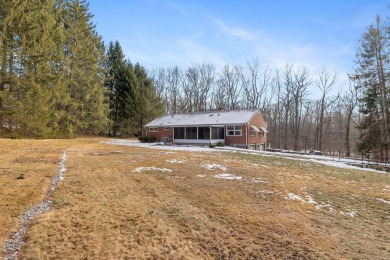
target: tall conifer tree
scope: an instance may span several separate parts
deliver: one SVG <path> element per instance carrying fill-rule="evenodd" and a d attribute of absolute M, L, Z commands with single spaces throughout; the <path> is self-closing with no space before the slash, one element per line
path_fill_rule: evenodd
<path fill-rule="evenodd" d="M 105 96 L 103 62 L 104 48 L 100 38 L 95 31 L 95 27 L 91 21 L 92 16 L 88 11 L 88 5 L 86 1 L 82 0 L 70 0 L 65 3 L 64 10 L 64 15 L 65 43 L 64 50 L 65 62 L 67 74 L 65 78 L 66 86 L 66 91 L 70 97 L 70 101 L 65 108 L 69 116 L 68 129 L 69 134 L 79 133 L 86 134 L 96 134 L 103 130 L 107 122 L 108 107 L 105 101 Z"/>
<path fill-rule="evenodd" d="M 361 94 L 360 100 L 361 106 L 361 112 L 364 116 L 358 127 L 362 133 L 358 144 L 358 150 L 363 153 L 368 153 L 372 152 L 382 159 L 389 159 L 390 137 L 390 112 L 389 83 L 390 68 L 389 65 L 390 51 L 389 47 L 390 41 L 389 25 L 383 22 L 380 17 L 377 17 L 376 22 L 368 27 L 367 31 L 363 35 L 356 56 L 356 62 L 358 66 L 356 70 L 358 82 L 357 88 Z"/>

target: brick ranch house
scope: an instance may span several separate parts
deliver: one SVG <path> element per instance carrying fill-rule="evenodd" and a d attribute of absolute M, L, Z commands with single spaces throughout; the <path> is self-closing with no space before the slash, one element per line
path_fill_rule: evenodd
<path fill-rule="evenodd" d="M 221 142 L 227 145 L 256 150 L 265 150 L 267 135 L 266 124 L 262 116 L 258 110 L 234 110 L 230 111 L 202 112 L 195 113 L 166 115 L 160 117 L 145 125 L 143 129 L 143 136 L 154 137 L 160 142 L 172 142 L 178 144 L 186 144 L 207 145 Z"/>

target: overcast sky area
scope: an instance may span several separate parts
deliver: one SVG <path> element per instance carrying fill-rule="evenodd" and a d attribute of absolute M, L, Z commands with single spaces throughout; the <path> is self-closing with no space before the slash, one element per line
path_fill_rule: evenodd
<path fill-rule="evenodd" d="M 219 68 L 226 64 L 233 65 L 243 65 L 257 57 L 263 66 L 284 69 L 286 62 L 297 66 L 305 66 L 314 72 L 325 66 L 329 69 L 338 71 L 340 88 L 347 83 L 347 73 L 353 73 L 355 52 L 360 38 L 365 29 L 372 23 L 377 15 L 388 16 L 390 1 L 380 0 L 246 0 L 239 1 L 227 0 L 109 0 L 90 0 L 90 11 L 94 16 L 93 20 L 97 26 L 97 30 L 107 44 L 111 41 L 119 41 L 127 58 L 133 62 L 137 62 L 149 69 L 160 67 L 178 66 L 184 69 L 192 63 L 210 63 Z"/>

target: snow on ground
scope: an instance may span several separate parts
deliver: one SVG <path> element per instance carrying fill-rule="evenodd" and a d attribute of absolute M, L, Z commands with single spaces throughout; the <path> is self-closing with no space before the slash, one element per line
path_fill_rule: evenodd
<path fill-rule="evenodd" d="M 137 167 L 135 170 L 134 168 L 134 172 L 139 173 L 143 172 L 144 171 L 160 171 L 165 173 L 169 172 L 173 172 L 172 171 L 171 169 L 163 168 L 158 168 L 154 166 L 150 167 Z"/>
<path fill-rule="evenodd" d="M 66 169 L 64 164 L 67 158 L 67 156 L 65 152 L 63 152 L 62 156 L 59 162 L 58 171 L 58 179 L 59 181 L 63 181 L 65 177 L 64 177 L 63 173 L 68 170 Z"/>
<path fill-rule="evenodd" d="M 200 174 L 196 176 L 202 178 L 207 176 L 208 175 L 203 175 Z"/>
<path fill-rule="evenodd" d="M 306 199 L 306 200 L 300 196 L 296 194 L 292 193 L 288 193 L 284 198 L 288 200 L 295 200 L 300 202 L 303 204 L 317 205 L 314 207 L 318 210 L 320 210 L 322 208 L 328 208 L 330 213 L 337 213 L 337 211 L 332 208 L 330 204 L 320 204 L 315 201 L 311 196 L 307 194 L 305 195 Z M 346 211 L 338 211 L 339 214 L 346 216 L 353 217 L 357 216 L 357 212 L 354 210 L 350 210 Z"/>
<path fill-rule="evenodd" d="M 208 170 L 219 169 L 223 171 L 225 171 L 228 169 L 225 166 L 217 164 L 203 164 L 202 167 L 208 169 Z"/>
<path fill-rule="evenodd" d="M 262 190 L 258 191 L 258 193 L 266 195 L 272 195 L 276 193 L 276 192 L 268 190 Z"/>
<path fill-rule="evenodd" d="M 168 178 L 173 179 L 184 179 L 187 177 L 183 176 L 168 176 Z"/>
<path fill-rule="evenodd" d="M 357 212 L 353 210 L 348 212 L 339 211 L 340 214 L 345 216 L 349 216 L 353 218 L 354 217 L 357 215 Z"/>
<path fill-rule="evenodd" d="M 217 151 L 217 150 L 207 147 L 196 146 L 184 145 L 161 145 L 158 143 L 142 143 L 136 140 L 114 139 L 111 140 L 103 143 L 105 143 L 113 145 L 132 146 L 137 147 L 155 149 L 167 150 L 176 151 L 196 151 L 209 152 L 213 152 Z"/>
<path fill-rule="evenodd" d="M 268 181 L 257 179 L 253 178 L 251 181 L 251 182 L 256 183 L 267 183 Z"/>
<path fill-rule="evenodd" d="M 295 200 L 299 201 L 303 203 L 307 203 L 306 202 L 301 196 L 291 193 L 288 193 L 286 197 L 284 198 L 290 200 Z"/>
<path fill-rule="evenodd" d="M 288 154 L 280 152 L 275 152 L 259 151 L 243 149 L 228 146 L 222 147 L 211 148 L 207 147 L 193 146 L 181 145 L 156 145 L 156 143 L 141 143 L 136 140 L 114 139 L 104 143 L 114 145 L 118 145 L 140 147 L 145 148 L 165 150 L 176 151 L 184 151 L 217 152 L 226 152 L 250 154 L 254 154 L 264 156 L 268 156 L 279 157 L 296 160 L 304 161 L 308 161 L 312 162 L 345 169 L 350 169 L 383 173 L 389 173 L 368 168 L 362 168 L 355 166 L 350 165 L 351 163 L 355 163 L 355 160 L 347 159 L 334 159 L 330 157 L 324 156 L 314 155 Z M 167 154 L 172 152 L 166 152 Z"/>
<path fill-rule="evenodd" d="M 309 204 L 314 205 L 318 204 L 311 196 L 307 194 L 305 195 L 306 199 L 306 200 L 300 196 L 293 193 L 288 193 L 285 199 L 292 200 L 296 200 L 301 202 L 305 204 Z"/>
<path fill-rule="evenodd" d="M 182 159 L 172 159 L 170 160 L 166 160 L 166 162 L 171 163 L 176 163 L 181 164 L 187 162 L 185 159 L 180 160 Z"/>
<path fill-rule="evenodd" d="M 315 201 L 314 200 L 310 195 L 306 195 L 308 205 L 309 204 L 312 204 L 313 205 L 318 203 Z"/>
<path fill-rule="evenodd" d="M 225 174 L 220 174 L 213 176 L 216 178 L 231 180 L 240 180 L 243 178 L 240 176 L 238 176 L 227 173 L 223 173 Z"/>
<path fill-rule="evenodd" d="M 325 156 L 313 155 L 295 154 L 291 153 L 275 152 L 261 151 L 241 149 L 238 148 L 225 146 L 226 147 L 216 147 L 215 149 L 219 150 L 223 150 L 233 152 L 240 152 L 246 154 L 256 154 L 264 156 L 268 156 L 279 157 L 296 160 L 303 161 L 309 161 L 315 163 L 323 164 L 329 166 L 346 169 L 352 169 L 356 170 L 369 171 L 381 173 L 389 173 L 368 168 L 362 168 L 355 166 L 349 164 L 357 162 L 351 159 L 334 159 L 330 157 Z"/>
<path fill-rule="evenodd" d="M 390 204 L 390 201 L 385 200 L 380 198 L 377 198 L 377 200 L 383 202 L 387 204 Z"/>

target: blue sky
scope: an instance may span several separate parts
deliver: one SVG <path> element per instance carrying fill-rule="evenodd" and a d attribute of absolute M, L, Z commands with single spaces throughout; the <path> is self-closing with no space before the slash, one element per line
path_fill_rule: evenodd
<path fill-rule="evenodd" d="M 339 73 L 339 84 L 345 84 L 346 73 L 353 73 L 353 62 L 358 41 L 366 27 L 374 20 L 376 15 L 385 16 L 389 14 L 390 1 L 378 0 L 245 0 L 238 1 L 202 0 L 195 1 L 189 0 L 90 0 L 90 11 L 94 16 L 93 20 L 96 24 L 98 33 L 102 36 L 106 44 L 111 40 L 120 42 L 126 56 L 133 62 L 138 62 L 147 68 L 166 67 L 177 65 L 184 68 L 192 63 L 212 63 L 218 68 L 226 64 L 242 65 L 256 57 L 265 65 L 275 68 L 283 68 L 286 62 L 300 66 L 306 66 L 314 72 L 324 66 Z"/>

